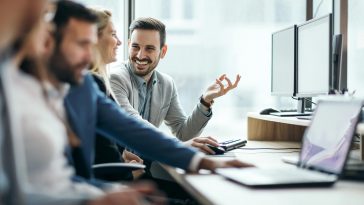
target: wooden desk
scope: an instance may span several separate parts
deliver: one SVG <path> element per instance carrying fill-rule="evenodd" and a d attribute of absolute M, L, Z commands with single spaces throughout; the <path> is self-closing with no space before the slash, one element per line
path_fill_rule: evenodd
<path fill-rule="evenodd" d="M 277 141 L 289 141 L 300 142 L 306 128 L 310 122 L 309 120 L 301 120 L 294 117 L 280 117 L 268 115 L 261 115 L 257 113 L 248 113 L 248 125 L 247 129 L 249 134 L 247 135 L 249 140 Z"/>
<path fill-rule="evenodd" d="M 301 142 L 305 129 L 309 126 L 310 122 L 309 120 L 301 120 L 294 117 L 281 117 L 269 115 L 261 115 L 257 113 L 252 112 L 247 115 L 248 119 L 247 134 L 248 140 L 261 141 L 284 141 Z M 364 142 L 363 138 L 364 134 L 364 123 L 359 123 L 356 131 L 360 136 L 360 159 L 364 161 Z"/>
<path fill-rule="evenodd" d="M 288 188 L 266 189 L 252 189 L 227 180 L 220 176 L 208 173 L 202 173 L 201 175 L 191 174 L 187 174 L 182 170 L 164 166 L 165 168 L 179 184 L 180 184 L 202 204 L 232 205 L 247 204 L 260 205 L 258 204 L 271 205 L 308 205 L 320 204 L 337 205 L 349 204 L 352 205 L 364 205 L 364 182 L 345 181 L 339 180 L 333 187 L 325 188 Z M 298 151 L 286 150 L 279 151 L 273 150 L 233 150 L 236 157 L 244 161 L 250 162 L 255 164 L 259 167 L 276 167 L 293 166 L 284 163 L 280 160 L 282 156 L 294 156 L 298 154 Z M 247 148 L 267 147 L 284 148 L 282 147 L 290 148 L 299 147 L 299 143 L 287 142 L 266 142 L 248 141 Z M 230 157 L 218 157 L 223 160 Z"/>

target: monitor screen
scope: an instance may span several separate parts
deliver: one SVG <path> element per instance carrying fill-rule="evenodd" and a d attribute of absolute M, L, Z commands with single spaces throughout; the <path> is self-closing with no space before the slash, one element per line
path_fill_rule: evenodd
<path fill-rule="evenodd" d="M 271 82 L 271 94 L 277 96 L 294 96 L 294 81 L 295 59 L 295 39 L 296 25 L 288 28 L 278 31 L 272 34 L 272 47 Z"/>
<path fill-rule="evenodd" d="M 323 94 L 328 94 L 330 85 L 331 61 L 331 43 L 332 33 L 331 24 L 331 14 L 320 18 L 311 20 L 297 27 L 297 83 L 296 81 L 297 91 L 296 96 L 301 97 L 311 97 Z"/>
<path fill-rule="evenodd" d="M 323 101 L 319 103 L 310 126 L 306 130 L 303 140 L 300 158 L 301 166 L 311 167 L 337 174 L 340 173 L 343 168 L 349 150 L 351 146 L 352 140 L 360 114 L 362 106 L 362 100 L 353 100 L 351 101 Z M 333 110 L 336 113 L 333 115 Z"/>

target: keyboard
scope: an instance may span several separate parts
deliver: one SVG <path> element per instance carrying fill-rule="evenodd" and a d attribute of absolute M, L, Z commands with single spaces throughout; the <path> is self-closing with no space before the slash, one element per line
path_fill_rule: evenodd
<path fill-rule="evenodd" d="M 283 109 L 281 110 L 279 111 L 281 112 L 297 112 L 297 109 Z"/>
<path fill-rule="evenodd" d="M 229 140 L 222 142 L 219 143 L 222 148 L 226 151 L 230 151 L 238 148 L 241 147 L 245 146 L 247 142 L 246 140 L 238 139 L 231 139 L 233 140 Z"/>
<path fill-rule="evenodd" d="M 297 119 L 306 120 L 311 120 L 312 119 L 312 115 L 310 116 L 298 116 Z"/>
<path fill-rule="evenodd" d="M 297 109 L 281 109 L 280 112 L 297 112 Z M 305 109 L 305 112 L 312 112 L 315 110 L 309 109 Z"/>

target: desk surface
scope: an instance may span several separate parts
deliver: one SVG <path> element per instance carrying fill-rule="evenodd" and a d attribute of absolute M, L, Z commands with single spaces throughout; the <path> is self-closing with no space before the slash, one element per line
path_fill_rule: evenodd
<path fill-rule="evenodd" d="M 288 188 L 266 189 L 252 189 L 227 180 L 218 175 L 207 173 L 202 173 L 198 175 L 194 174 L 186 174 L 184 171 L 165 166 L 166 170 L 172 175 L 172 177 L 197 199 L 202 204 L 220 204 L 224 205 L 249 204 L 275 204 L 279 205 L 292 204 L 298 205 L 303 204 L 321 204 L 338 205 L 346 204 L 355 205 L 364 204 L 364 182 L 358 182 L 339 180 L 333 187 L 325 188 Z M 255 148 L 298 148 L 300 144 L 292 142 L 265 142 L 249 141 L 247 147 L 251 150 L 235 150 L 228 156 L 218 158 L 222 160 L 230 159 L 234 156 L 243 161 L 250 162 L 259 167 L 275 167 L 294 166 L 281 162 L 281 156 L 298 156 L 298 150 L 294 149 L 271 150 L 267 149 L 252 149 Z"/>

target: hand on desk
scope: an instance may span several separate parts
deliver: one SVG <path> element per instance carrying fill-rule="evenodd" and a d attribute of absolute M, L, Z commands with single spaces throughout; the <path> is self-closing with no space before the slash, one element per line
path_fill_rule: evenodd
<path fill-rule="evenodd" d="M 249 163 L 247 163 L 237 160 L 222 160 L 212 159 L 205 157 L 201 160 L 198 169 L 206 169 L 211 171 L 215 171 L 218 168 L 225 168 L 234 167 L 239 168 L 254 167 L 254 165 Z"/>
<path fill-rule="evenodd" d="M 197 148 L 202 152 L 208 154 L 215 154 L 215 153 L 212 149 L 207 146 L 207 144 L 214 146 L 219 146 L 218 141 L 215 139 L 209 136 L 207 137 L 197 137 L 182 143 L 188 146 L 191 146 Z"/>
<path fill-rule="evenodd" d="M 126 163 L 136 163 L 143 164 L 143 160 L 139 157 L 133 153 L 126 150 L 124 150 L 122 154 L 122 157 Z M 138 170 L 132 171 L 133 178 L 136 179 L 140 177 L 141 175 L 145 173 L 146 172 L 142 169 L 140 169 Z"/>

